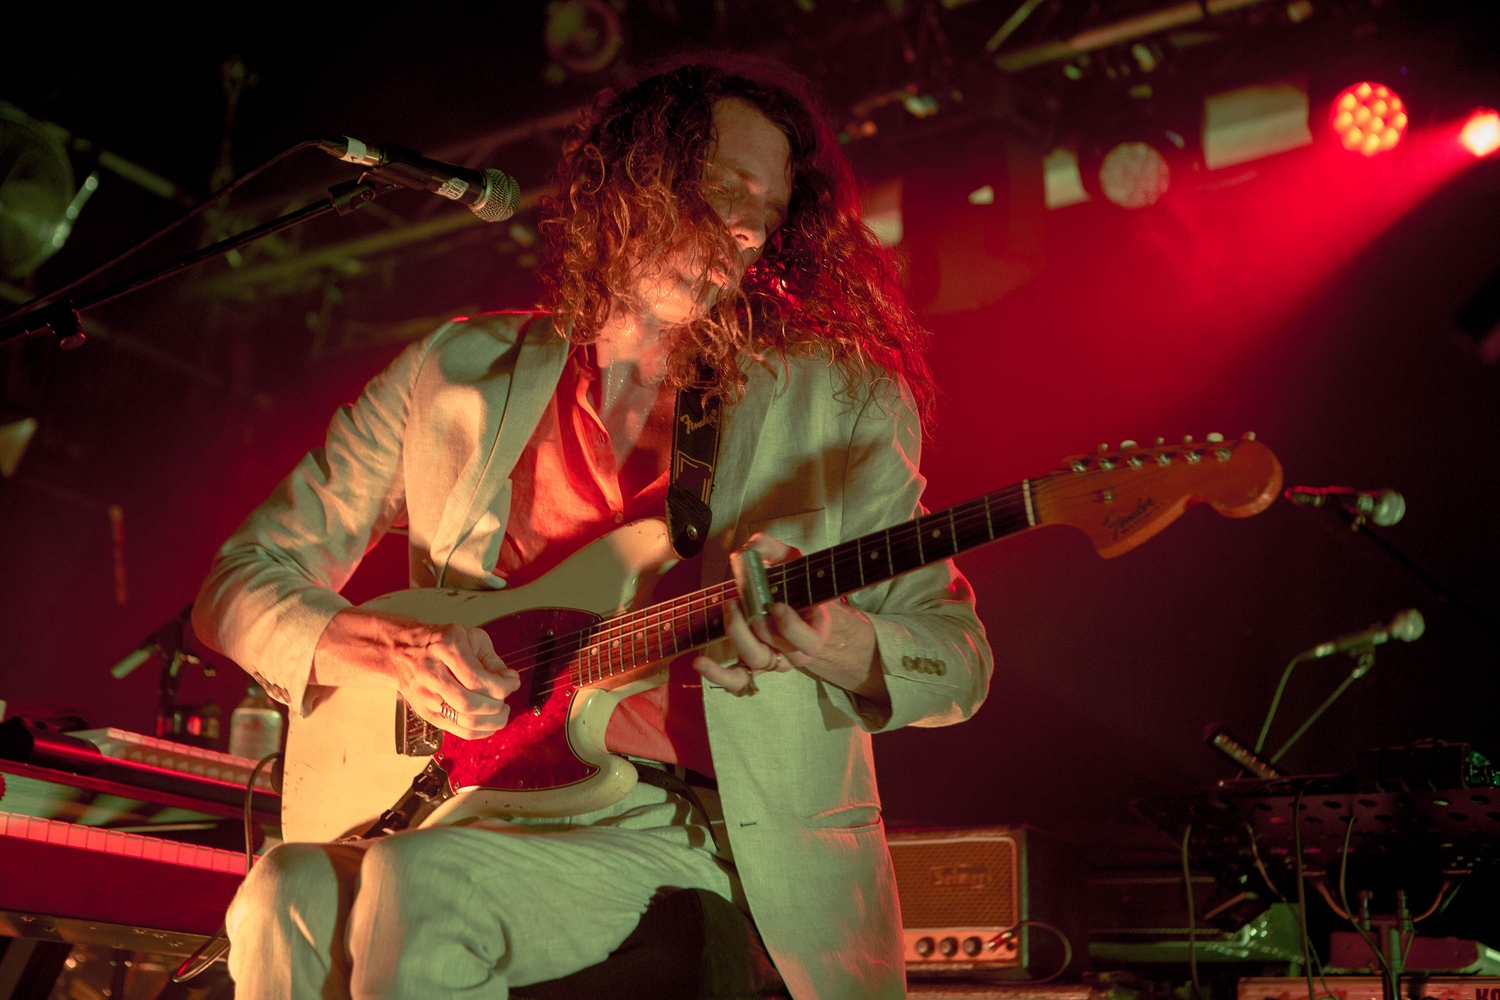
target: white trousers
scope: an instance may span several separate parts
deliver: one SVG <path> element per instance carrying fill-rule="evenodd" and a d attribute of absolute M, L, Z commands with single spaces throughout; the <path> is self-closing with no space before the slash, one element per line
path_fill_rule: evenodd
<path fill-rule="evenodd" d="M 708 831 L 682 798 L 640 782 L 623 800 L 609 809 L 565 819 L 528 819 L 476 827 L 439 827 L 350 844 L 284 844 L 265 855 L 248 876 L 228 910 L 229 966 L 239 1000 L 331 1000 L 377 998 L 504 1000 L 510 987 L 556 979 L 602 961 L 632 932 L 652 899 L 664 888 L 703 888 L 745 905 L 737 876 L 716 854 Z M 698 790 L 718 826 L 717 796 Z"/>

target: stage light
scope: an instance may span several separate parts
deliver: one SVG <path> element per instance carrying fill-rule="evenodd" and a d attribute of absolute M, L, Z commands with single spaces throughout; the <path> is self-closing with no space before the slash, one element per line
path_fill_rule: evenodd
<path fill-rule="evenodd" d="M 1133 141 L 1121 143 L 1113 148 L 1104 156 L 1099 169 L 1100 188 L 1110 201 L 1125 208 L 1140 208 L 1155 204 L 1166 192 L 1170 184 L 1170 169 L 1163 155 L 1152 146 L 1144 142 Z"/>
<path fill-rule="evenodd" d="M 863 199 L 863 216 L 865 224 L 876 236 L 880 243 L 886 246 L 900 245 L 904 237 L 904 226 L 902 210 L 902 197 L 905 179 L 900 177 L 870 186 Z"/>
<path fill-rule="evenodd" d="M 1309 99 L 1305 85 L 1298 81 L 1281 81 L 1258 84 L 1207 96 L 1204 101 L 1202 147 L 1205 166 L 1211 170 L 1232 166 L 1311 144 L 1313 139 L 1309 126 Z"/>
<path fill-rule="evenodd" d="M 26 450 L 38 428 L 38 421 L 32 417 L 6 417 L 0 424 L 0 475 L 7 479 L 13 476 Z"/>
<path fill-rule="evenodd" d="M 1043 164 L 1044 174 L 1044 199 L 1047 209 L 1053 209 L 1089 201 L 1090 196 L 1084 186 L 1077 156 L 1072 150 L 1062 147 L 1057 147 L 1045 157 Z"/>
<path fill-rule="evenodd" d="M 1483 158 L 1500 149 L 1500 113 L 1485 107 L 1474 111 L 1464 125 L 1460 135 L 1460 142 L 1476 157 Z"/>
<path fill-rule="evenodd" d="M 1343 90 L 1334 101 L 1330 114 L 1330 125 L 1345 148 L 1368 157 L 1392 149 L 1399 143 L 1407 128 L 1408 120 L 1403 100 L 1386 86 L 1370 82 L 1361 82 Z"/>

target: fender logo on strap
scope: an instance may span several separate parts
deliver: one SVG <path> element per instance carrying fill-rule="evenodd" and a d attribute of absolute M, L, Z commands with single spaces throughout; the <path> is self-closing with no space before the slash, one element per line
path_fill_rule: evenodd
<path fill-rule="evenodd" d="M 680 414 L 679 419 L 683 423 L 686 433 L 691 434 L 705 427 L 715 423 L 718 415 L 717 409 L 710 410 L 701 420 L 695 420 L 687 413 Z"/>

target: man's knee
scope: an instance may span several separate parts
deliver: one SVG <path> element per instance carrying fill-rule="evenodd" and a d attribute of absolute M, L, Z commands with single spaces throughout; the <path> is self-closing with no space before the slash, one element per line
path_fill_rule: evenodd
<path fill-rule="evenodd" d="M 419 830 L 381 838 L 373 842 L 367 851 L 361 874 L 362 885 L 378 887 L 378 892 L 400 895 L 410 890 L 431 889 L 434 883 L 441 885 L 456 872 L 449 871 L 457 861 L 453 845 L 445 842 L 453 838 L 441 836 L 449 830 Z"/>
<path fill-rule="evenodd" d="M 276 920 L 294 912 L 301 913 L 321 909 L 336 910 L 341 894 L 341 881 L 351 881 L 358 866 L 357 856 L 346 859 L 337 855 L 338 848 L 330 845 L 292 843 L 278 846 L 261 858 L 247 875 L 230 908 L 227 924 L 231 934 L 247 920 Z"/>

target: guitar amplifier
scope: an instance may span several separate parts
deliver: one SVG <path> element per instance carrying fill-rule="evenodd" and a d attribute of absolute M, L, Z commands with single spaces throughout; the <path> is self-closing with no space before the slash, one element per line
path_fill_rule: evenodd
<path fill-rule="evenodd" d="M 1087 954 L 1081 910 L 1082 870 L 1068 855 L 1066 845 L 1030 826 L 890 830 L 887 838 L 894 867 L 902 913 L 905 961 L 909 976 L 990 973 L 1002 978 L 1033 979 L 1078 970 Z"/>

